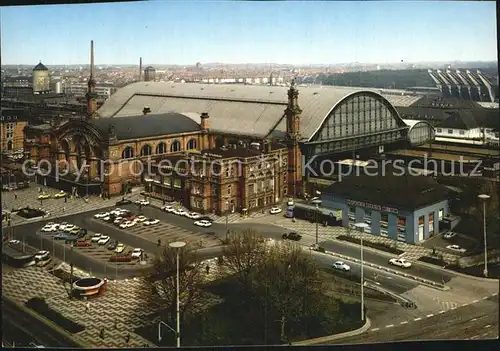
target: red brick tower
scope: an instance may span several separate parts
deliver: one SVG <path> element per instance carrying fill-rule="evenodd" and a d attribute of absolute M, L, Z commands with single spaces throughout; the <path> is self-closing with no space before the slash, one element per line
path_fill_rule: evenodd
<path fill-rule="evenodd" d="M 300 150 L 299 143 L 301 138 L 300 131 L 300 116 L 302 111 L 299 106 L 298 101 L 298 97 L 299 93 L 295 85 L 295 80 L 292 80 L 290 88 L 288 91 L 288 105 L 285 111 L 287 126 L 286 142 L 288 147 L 288 174 L 287 178 L 288 188 L 288 196 L 292 197 L 296 197 L 302 193 L 302 154 Z"/>
<path fill-rule="evenodd" d="M 93 74 L 94 72 L 94 44 L 92 39 L 91 44 L 91 53 L 90 72 L 90 76 L 88 82 L 88 87 L 86 96 L 87 102 L 87 118 L 92 118 L 96 116 L 97 106 L 97 95 L 95 91 L 96 82 L 95 82 Z"/>

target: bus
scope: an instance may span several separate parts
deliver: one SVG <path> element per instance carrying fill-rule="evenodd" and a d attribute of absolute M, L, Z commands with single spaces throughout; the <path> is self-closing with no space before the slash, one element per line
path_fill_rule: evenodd
<path fill-rule="evenodd" d="M 313 223 L 317 222 L 326 225 L 337 226 L 341 226 L 342 222 L 342 209 L 332 209 L 321 207 L 316 208 L 314 204 L 299 203 L 295 203 L 294 206 L 289 206 L 285 214 L 286 217 L 307 220 Z"/>

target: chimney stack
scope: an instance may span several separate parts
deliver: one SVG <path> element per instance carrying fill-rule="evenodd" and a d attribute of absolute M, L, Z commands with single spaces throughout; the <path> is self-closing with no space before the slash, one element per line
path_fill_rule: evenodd
<path fill-rule="evenodd" d="M 201 115 L 201 126 L 200 124 L 201 130 L 206 132 L 209 128 L 209 117 L 208 113 L 204 112 Z"/>
<path fill-rule="evenodd" d="M 142 81 L 142 57 L 140 57 L 139 68 L 139 81 Z"/>
<path fill-rule="evenodd" d="M 151 112 L 151 111 L 150 107 L 146 106 L 144 106 L 143 111 L 143 115 L 146 115 Z"/>

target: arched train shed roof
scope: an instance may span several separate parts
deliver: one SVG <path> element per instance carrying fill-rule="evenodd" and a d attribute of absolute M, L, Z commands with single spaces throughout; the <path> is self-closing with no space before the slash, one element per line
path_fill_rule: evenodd
<path fill-rule="evenodd" d="M 288 87 L 274 86 L 266 86 L 184 83 L 158 82 L 136 82 L 123 87 L 110 97 L 98 111 L 99 117 L 106 118 L 136 116 L 141 113 L 144 106 L 148 106 L 153 114 L 174 112 L 195 117 L 206 111 L 210 117 L 210 129 L 223 133 L 253 135 L 260 137 L 283 134 L 286 130 L 284 114 L 288 99 L 287 95 Z M 301 134 L 304 139 L 310 140 L 334 107 L 346 97 L 358 92 L 368 92 L 380 99 L 391 103 L 391 95 L 383 96 L 378 93 L 379 89 L 373 89 L 342 87 L 299 87 L 299 105 L 302 110 L 301 121 Z M 199 122 L 198 116 L 195 122 Z"/>
<path fill-rule="evenodd" d="M 428 121 L 415 120 L 403 119 L 404 123 L 410 127 L 408 131 L 408 139 L 412 145 L 416 146 L 428 143 L 435 139 L 435 129 Z"/>

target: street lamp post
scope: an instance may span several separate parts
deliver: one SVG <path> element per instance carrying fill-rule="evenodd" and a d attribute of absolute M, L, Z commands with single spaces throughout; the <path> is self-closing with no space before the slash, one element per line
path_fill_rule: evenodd
<path fill-rule="evenodd" d="M 361 272 L 360 276 L 361 290 L 361 320 L 363 321 L 365 320 L 364 309 L 364 268 L 363 247 L 363 237 L 365 228 L 369 227 L 369 225 L 363 222 L 361 223 L 356 223 L 355 226 L 361 233 L 360 238 L 360 252 Z"/>
<path fill-rule="evenodd" d="M 88 193 L 89 177 L 89 169 L 90 165 L 85 165 L 86 173 L 86 197 L 88 200 L 89 193 Z"/>
<path fill-rule="evenodd" d="M 322 201 L 318 199 L 311 201 L 315 204 L 316 212 L 316 217 L 315 215 L 316 223 L 316 245 L 319 245 L 319 205 L 320 205 Z"/>
<path fill-rule="evenodd" d="M 483 204 L 483 225 L 484 245 L 484 269 L 483 274 L 486 278 L 488 276 L 487 259 L 487 245 L 486 224 L 486 202 L 490 197 L 489 195 L 485 194 L 481 194 L 477 196 L 482 200 Z"/>
<path fill-rule="evenodd" d="M 225 208 L 226 212 L 225 217 L 225 221 L 226 237 L 226 241 L 228 241 L 228 214 L 229 206 L 229 202 L 227 199 L 225 202 Z"/>
<path fill-rule="evenodd" d="M 177 325 L 176 331 L 177 347 L 180 348 L 180 306 L 180 279 L 179 266 L 180 262 L 179 261 L 179 257 L 180 249 L 186 246 L 186 242 L 178 241 L 177 242 L 173 242 L 169 244 L 170 247 L 176 249 L 176 327 Z"/>

